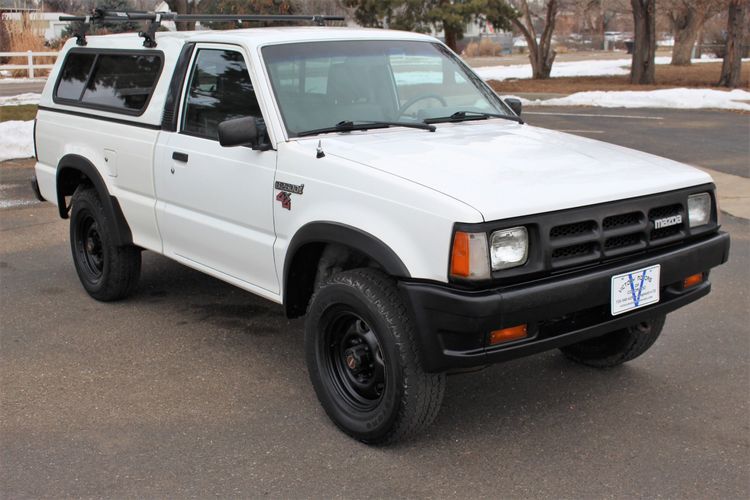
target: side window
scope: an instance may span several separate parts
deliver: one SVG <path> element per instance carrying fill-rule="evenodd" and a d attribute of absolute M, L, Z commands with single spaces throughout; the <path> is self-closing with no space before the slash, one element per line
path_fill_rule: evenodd
<path fill-rule="evenodd" d="M 96 56 L 92 53 L 70 53 L 66 59 L 56 91 L 56 97 L 63 99 L 80 100 Z"/>
<path fill-rule="evenodd" d="M 94 51 L 70 52 L 66 58 L 55 91 L 54 98 L 70 102 L 65 103 L 86 107 L 109 110 L 129 114 L 139 114 L 143 112 L 152 94 L 160 74 L 162 63 L 161 56 L 157 54 L 134 54 L 106 53 Z"/>
<path fill-rule="evenodd" d="M 243 58 L 240 52 L 218 49 L 201 49 L 197 54 L 190 77 L 183 115 L 182 131 L 193 135 L 218 140 L 218 124 L 226 120 L 241 117 L 252 116 L 258 118 L 259 132 L 263 130 L 262 114 Z"/>
<path fill-rule="evenodd" d="M 83 95 L 82 102 L 90 104 L 135 111 L 140 111 L 144 109 L 152 92 L 161 68 L 161 59 L 155 55 L 146 56 L 136 55 L 110 55 L 100 54 L 97 60 L 95 69 Z"/>

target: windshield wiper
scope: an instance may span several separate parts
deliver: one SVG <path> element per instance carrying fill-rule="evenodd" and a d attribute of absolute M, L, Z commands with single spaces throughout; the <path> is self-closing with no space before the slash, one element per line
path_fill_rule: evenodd
<path fill-rule="evenodd" d="M 432 132 L 436 131 L 436 127 L 427 123 L 419 122 L 414 123 L 410 122 L 369 121 L 353 121 L 345 120 L 338 123 L 334 126 L 304 131 L 296 134 L 297 137 L 302 137 L 326 133 L 347 132 L 358 130 L 363 130 L 393 127 L 402 127 L 426 130 Z"/>
<path fill-rule="evenodd" d="M 472 111 L 458 111 L 449 116 L 445 117 L 428 118 L 423 121 L 428 124 L 443 122 L 458 122 L 472 120 L 480 120 L 492 118 L 502 118 L 520 123 L 524 123 L 522 119 L 516 116 L 510 115 Z"/>

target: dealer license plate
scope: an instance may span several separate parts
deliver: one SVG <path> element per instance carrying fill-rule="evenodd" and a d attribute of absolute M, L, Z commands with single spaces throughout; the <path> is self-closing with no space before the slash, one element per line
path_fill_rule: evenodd
<path fill-rule="evenodd" d="M 618 275 L 612 277 L 611 282 L 611 312 L 612 316 L 659 302 L 660 278 L 660 265 L 653 266 Z"/>

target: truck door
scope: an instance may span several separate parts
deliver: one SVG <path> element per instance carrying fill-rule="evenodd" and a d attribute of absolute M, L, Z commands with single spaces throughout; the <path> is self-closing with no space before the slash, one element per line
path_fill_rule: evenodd
<path fill-rule="evenodd" d="M 198 44 L 183 87 L 178 130 L 161 134 L 155 155 L 155 184 L 157 200 L 157 220 L 164 246 L 164 253 L 186 264 L 240 285 L 266 295 L 280 293 L 274 262 L 273 185 L 277 154 L 275 150 L 261 151 L 245 147 L 222 147 L 218 141 L 218 126 L 223 120 L 247 116 L 257 117 L 262 131 L 264 122 L 245 57 L 239 47 L 217 44 Z"/>

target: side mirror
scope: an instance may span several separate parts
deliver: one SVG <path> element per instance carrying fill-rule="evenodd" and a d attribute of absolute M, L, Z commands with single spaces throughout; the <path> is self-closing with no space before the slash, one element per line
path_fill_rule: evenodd
<path fill-rule="evenodd" d="M 259 136 L 255 117 L 249 116 L 223 121 L 218 126 L 218 136 L 220 145 L 225 147 L 242 146 L 256 146 L 258 142 Z"/>
<path fill-rule="evenodd" d="M 522 112 L 522 103 L 519 99 L 515 98 L 506 98 L 504 101 L 513 111 L 516 115 L 520 116 Z"/>

